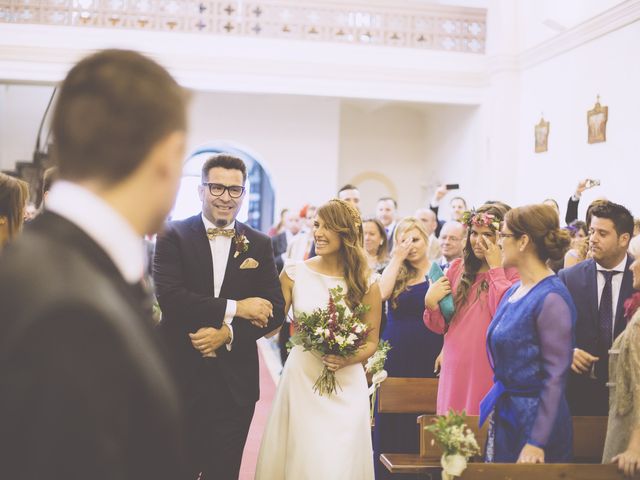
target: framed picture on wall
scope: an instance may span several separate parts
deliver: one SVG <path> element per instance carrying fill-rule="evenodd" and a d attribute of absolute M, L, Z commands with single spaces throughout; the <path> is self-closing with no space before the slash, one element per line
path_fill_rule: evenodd
<path fill-rule="evenodd" d="M 608 118 L 608 106 L 601 106 L 599 96 L 597 96 L 597 101 L 593 109 L 587 112 L 588 134 L 588 143 L 590 144 L 602 142 L 606 142 L 606 125 Z"/>
<path fill-rule="evenodd" d="M 550 124 L 547 120 L 546 122 L 542 116 L 540 122 L 534 127 L 535 135 L 535 153 L 540 153 L 548 151 L 548 144 L 549 128 Z"/>

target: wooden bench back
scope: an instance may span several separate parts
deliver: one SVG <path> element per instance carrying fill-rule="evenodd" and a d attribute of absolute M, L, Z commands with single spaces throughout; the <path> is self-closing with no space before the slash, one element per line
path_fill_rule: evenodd
<path fill-rule="evenodd" d="M 381 383 L 377 393 L 378 405 L 378 411 L 381 413 L 405 413 L 428 414 L 435 414 L 436 410 L 436 406 L 438 383 L 438 379 L 432 378 L 408 378 L 390 377 Z"/>
<path fill-rule="evenodd" d="M 575 416 L 573 420 L 574 442 L 573 446 L 574 454 L 574 462 L 579 463 L 601 463 L 607 427 L 607 417 L 591 417 Z M 442 452 L 435 441 L 433 446 L 431 440 L 435 440 L 432 433 L 423 428 L 432 424 L 436 416 L 432 415 L 422 415 L 417 419 L 420 426 L 420 455 L 429 458 L 441 458 Z M 467 425 L 473 432 L 484 456 L 484 449 L 486 444 L 488 425 L 488 420 L 480 430 L 478 426 L 478 416 L 467 416 Z"/>

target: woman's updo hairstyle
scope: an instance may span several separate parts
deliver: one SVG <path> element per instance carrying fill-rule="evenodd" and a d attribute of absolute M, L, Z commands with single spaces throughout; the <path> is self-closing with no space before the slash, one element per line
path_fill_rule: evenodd
<path fill-rule="evenodd" d="M 530 238 L 541 261 L 562 259 L 569 248 L 571 242 L 571 238 L 568 230 L 560 229 L 558 213 L 550 206 L 543 204 L 535 204 L 512 209 L 505 215 L 505 222 L 508 229 L 518 238 L 525 234 Z"/>

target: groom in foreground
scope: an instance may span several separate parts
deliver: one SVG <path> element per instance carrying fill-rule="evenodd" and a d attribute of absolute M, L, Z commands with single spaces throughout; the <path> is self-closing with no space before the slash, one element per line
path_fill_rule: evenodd
<path fill-rule="evenodd" d="M 205 162 L 198 191 L 202 204 L 202 212 L 185 220 L 171 222 L 157 240 L 154 267 L 158 300 L 163 313 L 160 329 L 175 363 L 185 398 L 192 478 L 206 480 L 234 480 L 238 478 L 243 451 L 259 392 L 258 354 L 255 340 L 279 327 L 284 319 L 284 303 L 269 237 L 237 221 L 236 217 L 245 196 L 246 168 L 242 160 L 227 154 L 218 154 Z"/>

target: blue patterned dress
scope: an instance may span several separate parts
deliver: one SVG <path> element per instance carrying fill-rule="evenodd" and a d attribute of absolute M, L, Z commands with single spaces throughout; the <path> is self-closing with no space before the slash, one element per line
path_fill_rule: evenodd
<path fill-rule="evenodd" d="M 487 446 L 486 460 L 490 462 L 516 462 L 523 447 L 528 443 L 544 450 L 546 463 L 572 461 L 572 421 L 565 395 L 565 382 L 571 365 L 575 336 L 576 310 L 569 292 L 557 276 L 553 275 L 543 279 L 519 300 L 509 301 L 521 282 L 516 283 L 503 297 L 487 333 L 487 346 L 494 373 L 494 385 L 481 404 L 481 423 L 493 411 Z"/>

